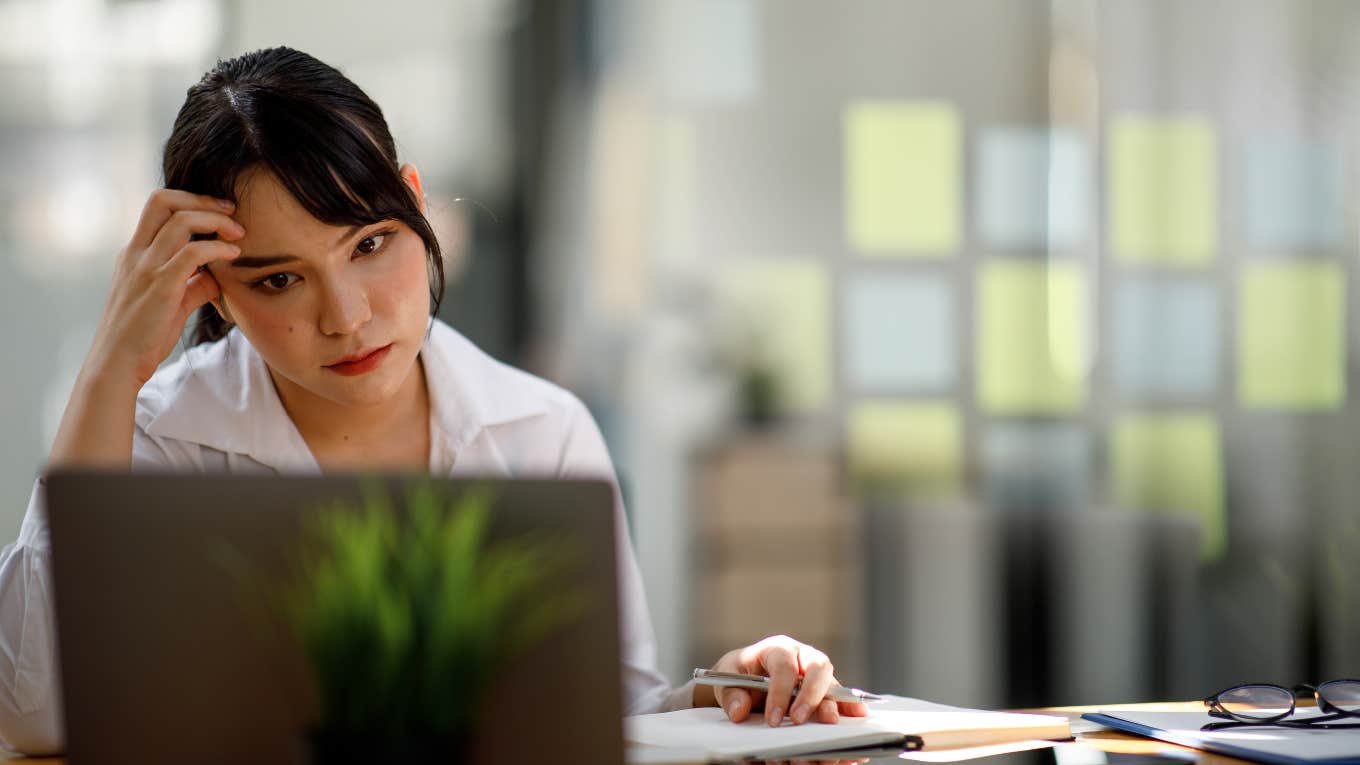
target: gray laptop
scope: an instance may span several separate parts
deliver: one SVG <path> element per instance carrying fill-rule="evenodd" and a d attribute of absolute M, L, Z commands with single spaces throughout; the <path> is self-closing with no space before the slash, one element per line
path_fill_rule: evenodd
<path fill-rule="evenodd" d="M 133 473 L 58 472 L 46 480 L 69 762 L 203 762 L 306 763 L 305 729 L 318 715 L 305 661 L 283 632 L 271 629 L 229 561 L 241 557 L 276 583 L 294 567 L 308 509 L 334 498 L 359 499 L 358 477 L 255 477 Z M 588 553 L 575 575 L 591 595 L 587 613 L 527 655 L 498 680 L 487 705 L 470 762 L 622 763 L 621 685 L 612 493 L 605 482 L 477 481 L 494 499 L 492 538 L 535 530 L 566 537 Z M 475 482 L 448 480 L 437 482 L 454 493 L 464 491 Z"/>

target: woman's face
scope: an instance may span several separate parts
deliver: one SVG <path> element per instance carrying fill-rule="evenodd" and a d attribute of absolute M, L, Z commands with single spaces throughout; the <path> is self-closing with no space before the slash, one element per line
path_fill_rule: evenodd
<path fill-rule="evenodd" d="M 306 212 L 269 171 L 256 171 L 243 177 L 238 187 L 236 219 L 245 229 L 245 236 L 236 242 L 242 252 L 235 261 L 213 264 L 212 272 L 222 290 L 220 303 L 267 363 L 285 402 L 305 404 L 309 395 L 344 405 L 361 407 L 384 403 L 396 394 L 412 371 L 427 328 L 429 291 L 425 245 L 419 236 L 402 222 L 386 221 L 353 229 L 321 223 Z M 382 348 L 387 350 L 361 368 L 334 366 L 339 362 Z M 421 199 L 416 169 L 406 164 L 401 171 Z"/>

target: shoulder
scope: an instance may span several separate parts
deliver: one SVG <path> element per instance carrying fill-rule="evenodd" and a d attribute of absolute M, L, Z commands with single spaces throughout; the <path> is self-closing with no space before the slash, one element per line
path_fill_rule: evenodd
<path fill-rule="evenodd" d="M 482 425 L 492 426 L 517 422 L 536 421 L 540 425 L 556 422 L 571 422 L 588 413 L 585 406 L 576 395 L 559 385 L 494 358 L 441 320 L 435 319 L 426 346 L 431 362 L 427 371 L 436 378 L 430 382 L 464 408 L 470 409 Z"/>
<path fill-rule="evenodd" d="M 223 339 L 190 347 L 177 357 L 163 364 L 139 392 L 136 405 L 136 422 L 142 429 L 175 406 L 181 397 L 192 397 L 196 406 L 214 409 L 220 407 L 220 403 L 213 405 L 217 391 L 212 381 L 221 381 L 234 362 L 239 362 L 242 350 L 230 335 Z"/>
<path fill-rule="evenodd" d="M 488 444 L 513 468 L 560 473 L 564 467 L 587 456 L 590 463 L 599 463 L 603 444 L 590 412 L 577 396 L 561 386 L 493 358 L 443 322 L 436 320 L 426 345 L 427 365 L 436 419 L 450 436 L 455 449 L 475 443 Z"/>
<path fill-rule="evenodd" d="M 199 465 L 206 449 L 227 454 L 265 454 L 261 446 L 280 441 L 274 421 L 281 412 L 266 367 L 239 329 L 233 329 L 224 339 L 187 348 L 179 357 L 164 364 L 139 391 L 135 412 L 134 450 L 165 457 L 163 461 Z"/>

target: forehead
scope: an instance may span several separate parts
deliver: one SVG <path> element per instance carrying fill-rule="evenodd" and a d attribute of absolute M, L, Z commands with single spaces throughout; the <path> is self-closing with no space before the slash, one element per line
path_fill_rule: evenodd
<path fill-rule="evenodd" d="M 282 184 L 271 171 L 256 169 L 242 175 L 235 187 L 237 207 L 233 217 L 247 230 L 241 244 L 248 249 L 273 243 L 302 242 L 317 240 L 334 240 L 337 234 L 346 230 L 348 226 L 326 224 L 312 216 Z"/>

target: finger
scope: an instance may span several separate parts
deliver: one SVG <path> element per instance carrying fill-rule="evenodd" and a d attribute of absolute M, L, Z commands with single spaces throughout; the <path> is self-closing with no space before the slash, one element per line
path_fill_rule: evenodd
<path fill-rule="evenodd" d="M 732 722 L 740 723 L 746 719 L 754 707 L 754 703 L 751 692 L 745 689 L 735 688 L 719 688 L 716 698 L 720 706 Z"/>
<path fill-rule="evenodd" d="M 811 662 L 804 660 L 805 673 L 802 679 L 801 688 L 791 708 L 791 716 L 796 724 L 802 724 L 810 718 L 812 713 L 823 700 L 834 679 L 832 667 L 824 656 Z"/>
<path fill-rule="evenodd" d="M 238 245 L 216 240 L 203 240 L 186 244 L 164 264 L 163 269 L 169 277 L 187 280 L 197 271 L 213 263 L 230 261 L 238 257 L 241 251 Z"/>
<path fill-rule="evenodd" d="M 829 699 L 825 699 L 817 706 L 817 720 L 822 723 L 829 724 L 834 724 L 839 722 L 839 714 L 837 710 L 837 703 Z"/>
<path fill-rule="evenodd" d="M 245 230 L 241 225 L 223 213 L 195 210 L 193 211 L 177 211 L 156 234 L 150 246 L 150 250 L 162 254 L 160 258 L 162 262 L 190 243 L 192 234 L 217 234 L 218 239 L 235 240 L 244 236 Z"/>
<path fill-rule="evenodd" d="M 840 714 L 844 716 L 855 717 L 865 717 L 869 715 L 869 710 L 866 704 L 859 702 L 840 702 L 838 705 Z"/>
<path fill-rule="evenodd" d="M 765 672 L 770 678 L 769 691 L 765 706 L 766 721 L 772 726 L 777 726 L 781 723 L 791 698 L 794 687 L 799 677 L 799 673 L 797 659 L 792 651 L 781 645 L 767 647 L 760 655 L 760 662 Z"/>
<path fill-rule="evenodd" d="M 209 196 L 171 189 L 159 189 L 151 194 L 143 210 L 131 241 L 134 246 L 140 249 L 150 245 L 158 232 L 175 212 L 183 210 L 199 210 L 226 213 L 234 212 L 236 206 L 229 200 L 222 200 Z"/>
<path fill-rule="evenodd" d="M 201 270 L 194 273 L 185 283 L 185 293 L 181 303 L 181 308 L 186 316 L 198 308 L 221 295 L 220 285 L 209 271 Z"/>

